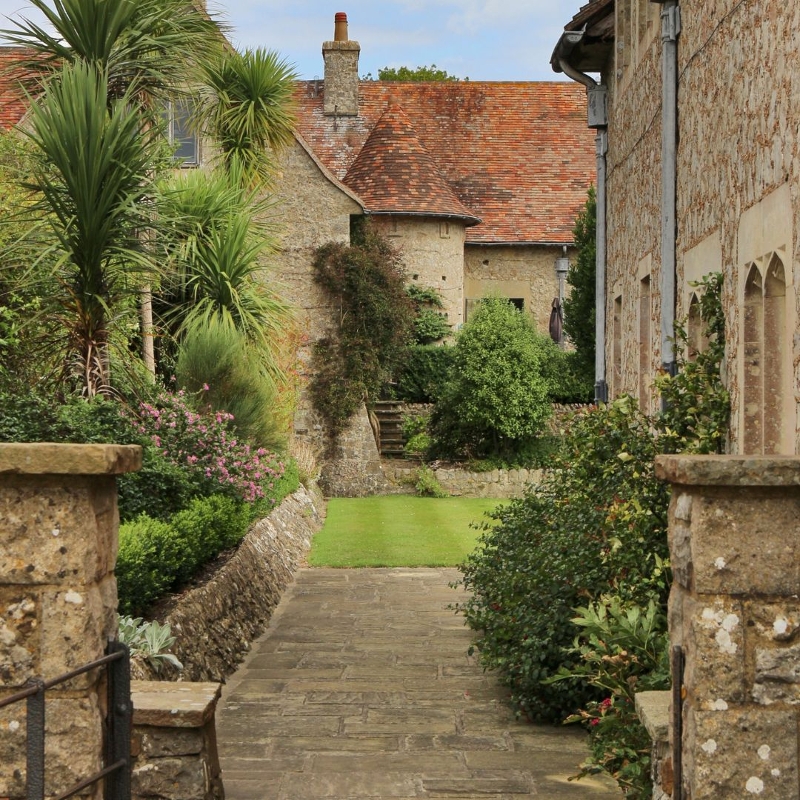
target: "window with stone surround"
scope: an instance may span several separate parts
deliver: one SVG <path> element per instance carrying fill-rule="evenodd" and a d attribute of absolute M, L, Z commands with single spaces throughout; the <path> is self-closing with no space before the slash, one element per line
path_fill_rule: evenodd
<path fill-rule="evenodd" d="M 650 0 L 618 0 L 615 5 L 616 19 L 615 39 L 616 55 L 615 65 L 617 82 L 620 83 L 627 79 L 632 67 L 638 63 L 652 42 L 658 23 L 660 6 Z"/>
<path fill-rule="evenodd" d="M 613 350 L 612 355 L 613 362 L 612 383 L 612 396 L 616 398 L 622 393 L 622 294 L 615 296 L 613 311 L 613 329 L 612 346 Z"/>
<path fill-rule="evenodd" d="M 200 162 L 200 149 L 199 138 L 196 128 L 192 122 L 193 106 L 190 100 L 184 98 L 178 100 L 170 101 L 164 114 L 166 124 L 168 139 L 174 150 L 172 158 L 180 167 L 187 168 L 197 167 Z"/>
<path fill-rule="evenodd" d="M 743 393 L 744 415 L 743 450 L 744 454 L 775 454 L 783 451 L 784 427 L 791 422 L 783 414 L 786 377 L 786 356 L 789 346 L 787 339 L 787 296 L 784 264 L 778 254 L 772 254 L 764 270 L 756 263 L 749 264 L 744 295 L 744 380 Z"/>
<path fill-rule="evenodd" d="M 652 352 L 651 319 L 652 314 L 651 307 L 651 281 L 648 274 L 640 280 L 639 305 L 639 403 L 642 410 L 648 411 L 650 403 L 650 388 L 653 378 L 651 374 Z"/>

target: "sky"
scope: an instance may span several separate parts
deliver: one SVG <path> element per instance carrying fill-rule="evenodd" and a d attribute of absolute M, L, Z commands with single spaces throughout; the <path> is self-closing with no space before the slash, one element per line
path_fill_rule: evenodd
<path fill-rule="evenodd" d="M 547 0 L 303 0 L 208 0 L 210 11 L 221 16 L 231 28 L 229 37 L 237 48 L 260 47 L 277 51 L 294 66 L 303 80 L 323 76 L 321 43 L 333 38 L 335 12 L 344 11 L 348 16 L 350 38 L 360 43 L 359 75 L 377 75 L 378 69 L 386 67 L 434 65 L 462 79 L 519 81 L 564 80 L 563 75 L 552 72 L 549 62 L 553 49 L 565 25 L 586 0 L 569 0 L 565 3 Z M 0 17 L 28 16 L 35 21 L 35 15 L 26 9 L 26 0 L 0 0 Z M 8 21 L 0 18 L 0 28 L 9 28 Z"/>

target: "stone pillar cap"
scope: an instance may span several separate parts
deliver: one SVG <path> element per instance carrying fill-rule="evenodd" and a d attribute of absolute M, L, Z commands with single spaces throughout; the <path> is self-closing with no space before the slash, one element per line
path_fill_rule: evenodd
<path fill-rule="evenodd" d="M 136 445 L 46 443 L 1 443 L 0 448 L 0 474 L 52 475 L 115 475 L 138 471 L 142 464 L 142 454 L 141 447 Z"/>
<path fill-rule="evenodd" d="M 800 457 L 774 455 L 766 456 L 714 455 L 662 455 L 655 458 L 655 470 L 657 477 L 679 485 L 738 486 L 768 487 L 773 486 L 800 486 Z"/>
<path fill-rule="evenodd" d="M 133 716 L 133 724 L 163 727 L 201 727 L 213 717 L 217 702 L 221 693 L 221 684 L 212 682 L 131 681 L 131 696 L 134 709 Z"/>

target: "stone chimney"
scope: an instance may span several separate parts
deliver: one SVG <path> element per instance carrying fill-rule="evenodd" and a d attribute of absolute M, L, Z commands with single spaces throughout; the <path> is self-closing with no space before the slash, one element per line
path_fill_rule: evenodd
<path fill-rule="evenodd" d="M 322 51 L 324 62 L 324 115 L 356 116 L 358 112 L 358 64 L 360 49 L 358 42 L 349 40 L 347 17 L 345 12 L 337 12 L 335 16 L 335 24 L 334 41 L 323 42 Z"/>

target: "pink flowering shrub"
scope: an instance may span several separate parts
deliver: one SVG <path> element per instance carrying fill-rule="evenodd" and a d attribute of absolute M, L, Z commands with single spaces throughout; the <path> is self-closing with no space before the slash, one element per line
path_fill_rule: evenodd
<path fill-rule="evenodd" d="M 198 493 L 204 495 L 222 492 L 252 503 L 272 495 L 272 491 L 285 472 L 285 465 L 277 456 L 262 448 L 255 448 L 238 438 L 231 424 L 234 416 L 224 411 L 197 413 L 187 404 L 183 390 L 176 393 L 162 392 L 154 403 L 141 402 L 134 424 L 139 433 L 149 438 L 161 456 L 185 472 Z"/>

